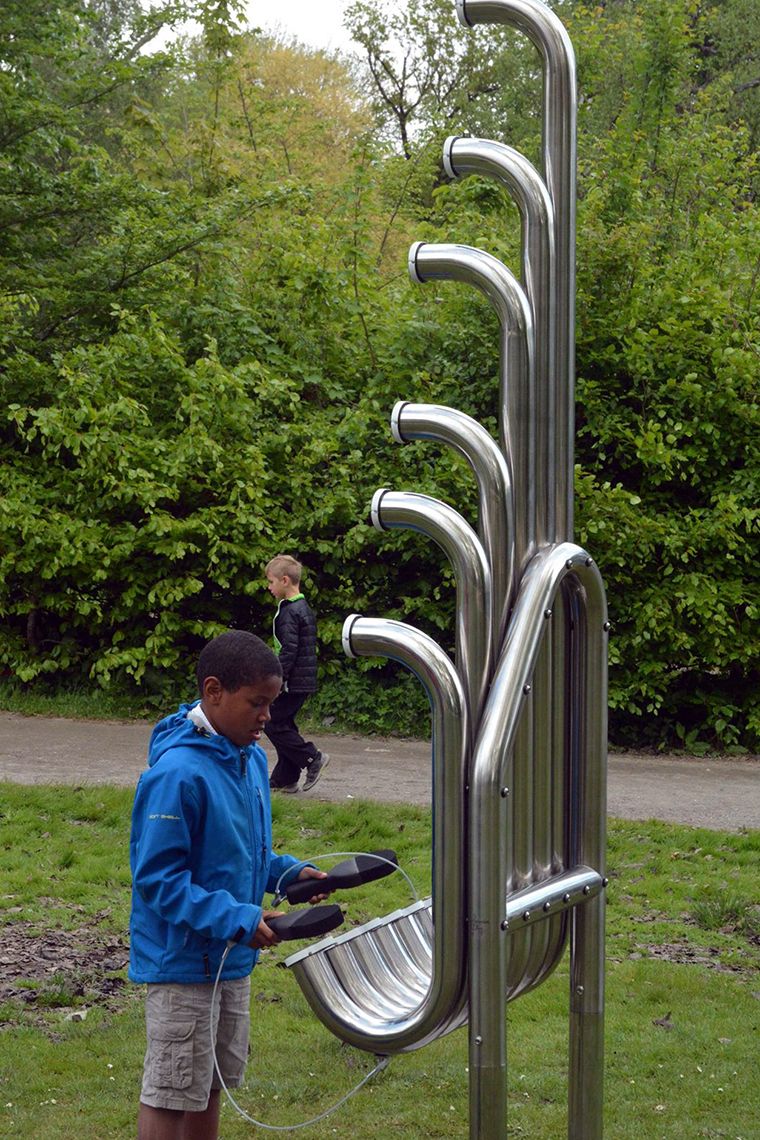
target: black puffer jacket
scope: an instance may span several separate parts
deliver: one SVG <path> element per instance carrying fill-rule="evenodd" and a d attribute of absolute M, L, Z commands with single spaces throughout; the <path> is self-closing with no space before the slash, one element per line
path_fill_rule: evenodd
<path fill-rule="evenodd" d="M 316 617 L 303 596 L 291 600 L 282 599 L 273 622 L 275 643 L 280 642 L 279 659 L 283 672 L 283 678 L 289 692 L 300 692 L 313 693 L 317 690 Z"/>

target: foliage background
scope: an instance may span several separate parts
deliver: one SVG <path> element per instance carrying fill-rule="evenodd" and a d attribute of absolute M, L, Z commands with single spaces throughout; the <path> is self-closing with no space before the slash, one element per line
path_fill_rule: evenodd
<path fill-rule="evenodd" d="M 411 620 L 451 646 L 454 586 L 437 550 L 410 534 L 376 535 L 365 516 L 377 486 L 412 487 L 443 498 L 472 517 L 476 494 L 458 460 L 427 447 L 393 445 L 387 421 L 396 398 L 449 403 L 494 427 L 498 367 L 495 319 L 485 304 L 453 286 L 412 287 L 404 270 L 411 240 L 466 241 L 517 264 L 519 233 L 515 212 L 497 187 L 472 179 L 448 186 L 439 171 L 440 142 L 450 132 L 502 138 L 536 159 L 539 78 L 531 48 L 505 29 L 459 30 L 449 0 L 411 0 L 406 10 L 374 0 L 356 0 L 347 13 L 360 56 L 353 62 L 245 31 L 233 0 L 143 10 L 129 0 L 69 0 L 56 6 L 13 0 L 0 11 L 0 534 L 0 663 L 7 682 L 24 686 L 100 686 L 138 692 L 154 708 L 186 691 L 199 644 L 229 624 L 267 632 L 272 613 L 261 570 L 273 552 L 292 551 L 308 566 L 307 591 L 320 617 L 322 684 L 312 709 L 356 728 L 413 732 L 425 714 L 415 681 L 381 661 L 344 662 L 339 635 L 345 615 L 357 611 Z M 577 534 L 603 568 L 611 612 L 611 734 L 615 743 L 755 748 L 760 744 L 758 533 L 758 88 L 750 46 L 760 38 L 760 15 L 747 2 L 623 1 L 601 7 L 566 0 L 556 5 L 576 47 L 580 91 L 576 478 Z M 155 30 L 193 11 L 203 30 L 162 52 L 148 50 Z"/>

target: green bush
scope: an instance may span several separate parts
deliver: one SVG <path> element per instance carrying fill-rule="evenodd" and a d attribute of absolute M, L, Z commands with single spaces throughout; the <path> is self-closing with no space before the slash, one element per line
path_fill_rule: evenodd
<path fill-rule="evenodd" d="M 452 650 L 455 584 L 438 548 L 414 533 L 375 534 L 366 519 L 372 493 L 382 485 L 438 495 L 474 521 L 478 494 L 461 459 L 425 443 L 397 447 L 387 422 L 396 398 L 451 404 L 495 429 L 499 366 L 496 321 L 485 300 L 452 283 L 413 288 L 402 270 L 409 240 L 467 241 L 518 265 L 520 224 L 503 191 L 474 178 L 443 186 L 433 162 L 446 107 L 423 122 L 409 162 L 388 152 L 380 127 L 373 127 L 349 69 L 236 33 L 221 8 L 178 62 L 129 50 L 141 31 L 118 14 L 106 43 L 78 0 L 55 9 L 33 0 L 24 23 L 11 8 L 0 13 L 0 281 L 0 528 L 0 668 L 4 680 L 27 686 L 104 687 L 157 707 L 192 686 L 192 660 L 204 640 L 232 624 L 268 633 L 272 612 L 261 569 L 274 553 L 292 551 L 311 571 L 305 586 L 320 620 L 321 713 L 363 730 L 414 732 L 426 705 L 417 683 L 392 666 L 344 661 L 339 632 L 348 612 L 409 620 Z M 580 81 L 577 340 L 576 535 L 603 569 L 611 613 L 611 736 L 617 743 L 732 749 L 760 747 L 760 639 L 757 247 L 755 125 L 737 121 L 735 89 L 748 73 L 734 34 L 742 0 L 697 12 L 684 0 L 562 5 L 578 55 Z M 509 79 L 519 107 L 533 78 L 523 58 Z M 483 122 L 500 122 L 505 93 L 477 105 Z M 284 91 L 279 76 L 288 66 L 299 79 Z"/>

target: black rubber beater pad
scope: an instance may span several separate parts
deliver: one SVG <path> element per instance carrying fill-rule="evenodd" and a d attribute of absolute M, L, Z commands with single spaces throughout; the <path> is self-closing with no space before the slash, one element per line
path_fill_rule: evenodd
<path fill-rule="evenodd" d="M 341 908 L 336 904 L 313 907 L 266 919 L 266 923 L 277 935 L 282 940 L 309 939 L 328 933 L 342 923 L 344 917 Z"/>
<path fill-rule="evenodd" d="M 307 901 L 315 895 L 366 884 L 391 874 L 397 867 L 397 854 L 393 851 L 388 849 L 355 856 L 340 863 L 331 869 L 326 878 L 298 880 L 287 887 L 285 893 L 289 903 L 298 903 Z"/>

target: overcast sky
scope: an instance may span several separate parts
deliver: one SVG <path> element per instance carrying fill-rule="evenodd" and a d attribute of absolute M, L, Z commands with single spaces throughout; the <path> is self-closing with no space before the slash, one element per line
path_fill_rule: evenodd
<path fill-rule="evenodd" d="M 294 35 L 308 47 L 357 52 L 357 45 L 353 44 L 342 25 L 343 15 L 351 0 L 245 0 L 248 27 L 258 27 L 271 32 L 280 31 L 286 36 Z M 149 50 L 155 50 L 163 46 L 171 34 L 164 31 L 152 42 Z M 180 29 L 187 34 L 197 34 L 200 26 L 189 22 Z"/>
<path fill-rule="evenodd" d="M 294 34 L 304 43 L 312 47 L 348 50 L 357 50 L 342 26 L 343 13 L 351 0 L 247 0 L 247 9 L 249 24 L 271 30 L 280 29 L 287 34 Z"/>

